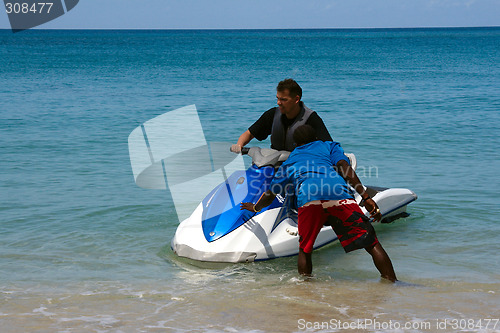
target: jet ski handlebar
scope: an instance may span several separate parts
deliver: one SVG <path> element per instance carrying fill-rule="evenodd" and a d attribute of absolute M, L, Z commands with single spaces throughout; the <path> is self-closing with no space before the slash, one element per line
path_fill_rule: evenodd
<path fill-rule="evenodd" d="M 259 167 L 266 166 L 278 166 L 287 159 L 290 153 L 289 151 L 279 151 L 274 149 L 255 147 L 241 147 L 241 155 L 249 155 L 252 159 L 253 164 Z"/>

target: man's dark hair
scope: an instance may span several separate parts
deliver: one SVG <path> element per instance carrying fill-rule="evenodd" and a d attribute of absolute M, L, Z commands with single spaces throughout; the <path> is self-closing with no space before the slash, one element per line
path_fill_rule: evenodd
<path fill-rule="evenodd" d="M 294 80 L 289 78 L 279 82 L 277 87 L 276 90 L 282 93 L 285 89 L 289 91 L 289 95 L 292 97 L 299 96 L 301 99 L 302 95 L 302 90 L 298 83 Z"/>
<path fill-rule="evenodd" d="M 305 124 L 296 128 L 293 134 L 293 138 L 297 146 L 300 146 L 318 140 L 314 129 L 312 126 Z"/>

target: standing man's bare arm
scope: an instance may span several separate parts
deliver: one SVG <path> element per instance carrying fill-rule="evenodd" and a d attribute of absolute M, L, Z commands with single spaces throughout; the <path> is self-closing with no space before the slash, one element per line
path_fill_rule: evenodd
<path fill-rule="evenodd" d="M 231 147 L 231 151 L 235 153 L 239 153 L 241 152 L 241 148 L 243 147 L 251 141 L 254 137 L 250 132 L 249 130 L 246 130 L 239 138 L 236 144 L 233 144 Z"/>

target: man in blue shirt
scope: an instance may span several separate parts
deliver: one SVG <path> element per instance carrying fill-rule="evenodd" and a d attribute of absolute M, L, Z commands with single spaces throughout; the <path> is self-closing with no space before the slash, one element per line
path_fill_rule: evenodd
<path fill-rule="evenodd" d="M 375 220 L 381 220 L 381 214 L 377 204 L 373 201 L 365 190 L 355 172 L 350 166 L 349 161 L 339 143 L 319 141 L 316 137 L 314 129 L 308 125 L 302 125 L 296 129 L 293 137 L 297 145 L 288 158 L 278 170 L 271 184 L 270 190 L 264 193 L 257 203 L 242 203 L 241 208 L 256 212 L 271 204 L 277 194 L 295 193 L 297 197 L 299 242 L 298 270 L 300 274 L 307 275 L 312 274 L 312 263 L 311 256 L 316 238 L 321 228 L 325 225 L 332 226 L 346 252 L 364 248 L 372 257 L 375 265 L 383 278 L 393 282 L 397 280 L 391 261 L 376 237 L 375 230 L 354 199 L 347 182 L 361 195 L 363 204 Z"/>

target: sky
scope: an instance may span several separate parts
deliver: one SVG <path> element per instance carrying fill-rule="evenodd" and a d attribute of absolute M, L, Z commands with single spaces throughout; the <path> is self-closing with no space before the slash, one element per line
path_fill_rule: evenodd
<path fill-rule="evenodd" d="M 500 26 L 500 0 L 80 0 L 76 7 L 64 15 L 38 27 L 45 29 L 274 29 L 305 28 L 388 28 Z M 11 29 L 7 14 L 3 11 L 0 15 L 0 29 Z"/>

